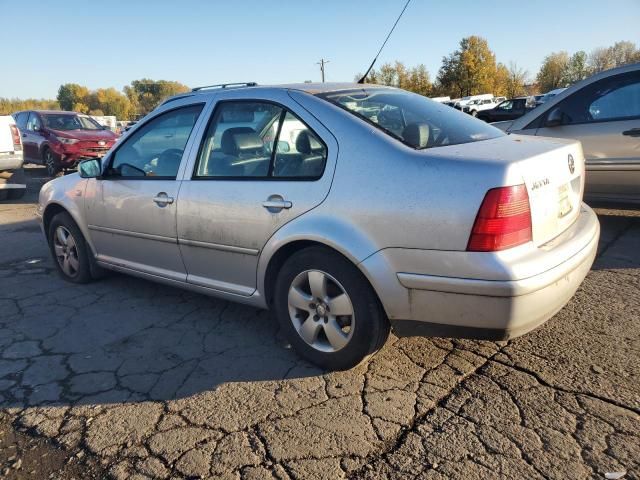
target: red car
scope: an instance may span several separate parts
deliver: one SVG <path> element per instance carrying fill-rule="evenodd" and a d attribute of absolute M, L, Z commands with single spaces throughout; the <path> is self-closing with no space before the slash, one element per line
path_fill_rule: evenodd
<path fill-rule="evenodd" d="M 88 158 L 99 158 L 105 155 L 117 139 L 117 135 L 107 128 L 100 125 L 90 116 L 68 111 L 23 111 L 12 114 L 22 135 L 25 162 L 37 163 L 45 165 L 50 176 L 56 175 L 60 170 L 74 168 L 80 160 Z"/>

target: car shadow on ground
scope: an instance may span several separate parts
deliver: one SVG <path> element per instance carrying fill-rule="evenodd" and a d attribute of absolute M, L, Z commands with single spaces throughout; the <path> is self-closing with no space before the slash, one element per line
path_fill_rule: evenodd
<path fill-rule="evenodd" d="M 0 264 L 0 277 L 4 290 L 0 296 L 0 378 L 2 407 L 85 405 L 152 400 L 165 401 L 214 390 L 221 385 L 240 382 L 269 382 L 319 375 L 323 372 L 299 358 L 280 335 L 276 321 L 265 311 L 115 273 L 88 285 L 74 285 L 60 279 L 44 248 L 41 254 L 30 259 Z"/>
<path fill-rule="evenodd" d="M 638 255 L 640 248 L 640 217 L 637 210 L 624 211 L 619 209 L 615 214 L 599 213 L 598 217 L 601 227 L 601 235 L 598 250 L 598 256 L 591 270 L 613 270 L 636 269 L 640 268 L 640 259 Z"/>

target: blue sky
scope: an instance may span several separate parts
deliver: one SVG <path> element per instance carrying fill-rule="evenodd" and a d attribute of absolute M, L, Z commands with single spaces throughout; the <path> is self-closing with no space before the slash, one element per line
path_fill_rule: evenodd
<path fill-rule="evenodd" d="M 177 80 L 190 86 L 237 81 L 256 81 L 264 84 L 321 79 L 317 62 L 321 57 L 331 60 L 326 69 L 328 81 L 351 81 L 356 73 L 365 70 L 406 0 L 234 1 L 157 0 L 146 2 L 133 0 L 67 1 L 28 1 L 0 0 L 0 17 L 7 19 L 0 30 L 0 54 L 3 64 L 0 75 L 0 97 L 55 97 L 59 84 L 73 81 L 93 88 L 112 86 L 120 89 L 132 80 L 143 78 Z M 461 37 L 476 34 L 486 37 L 499 62 L 515 61 L 534 76 L 546 54 L 560 50 L 572 51 L 610 45 L 619 40 L 630 40 L 640 44 L 640 0 L 612 0 L 608 2 L 584 0 L 518 2 L 511 0 L 480 1 L 464 0 L 413 0 L 379 60 L 379 64 L 398 59 L 410 66 L 424 62 L 434 79 L 443 56 L 455 50 Z"/>

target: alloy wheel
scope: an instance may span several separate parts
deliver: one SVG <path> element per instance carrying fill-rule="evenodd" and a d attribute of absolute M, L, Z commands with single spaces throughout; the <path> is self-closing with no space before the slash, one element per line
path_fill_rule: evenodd
<path fill-rule="evenodd" d="M 76 241 L 68 229 L 63 226 L 58 226 L 55 231 L 53 241 L 55 255 L 59 265 L 63 272 L 69 277 L 73 277 L 77 275 L 80 265 Z"/>
<path fill-rule="evenodd" d="M 55 164 L 55 160 L 53 154 L 48 149 L 45 153 L 45 164 L 48 176 L 55 176 L 57 172 L 57 168 Z"/>
<path fill-rule="evenodd" d="M 288 306 L 290 318 L 297 333 L 307 344 L 320 351 L 329 353 L 338 351 L 346 346 L 353 335 L 355 324 L 355 318 L 353 305 L 349 296 L 344 288 L 337 280 L 327 273 L 319 270 L 307 270 L 297 275 L 290 286 L 288 294 Z"/>

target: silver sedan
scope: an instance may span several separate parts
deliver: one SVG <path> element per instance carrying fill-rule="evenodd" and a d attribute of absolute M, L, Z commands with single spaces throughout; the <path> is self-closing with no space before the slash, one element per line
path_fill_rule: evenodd
<path fill-rule="evenodd" d="M 78 173 L 49 181 L 40 191 L 39 210 L 44 231 L 61 276 L 75 283 L 88 282 L 109 269 L 263 308 L 272 308 L 290 342 L 303 357 L 328 369 L 348 369 L 382 347 L 392 325 L 400 335 L 421 334 L 504 340 L 525 333 L 551 318 L 572 296 L 593 264 L 600 226 L 593 211 L 583 204 L 584 162 L 581 146 L 575 141 L 507 135 L 488 124 L 426 98 L 397 89 L 359 84 L 312 84 L 264 87 L 249 84 L 198 89 L 168 100 L 131 129 L 103 159 L 81 162 Z"/>

